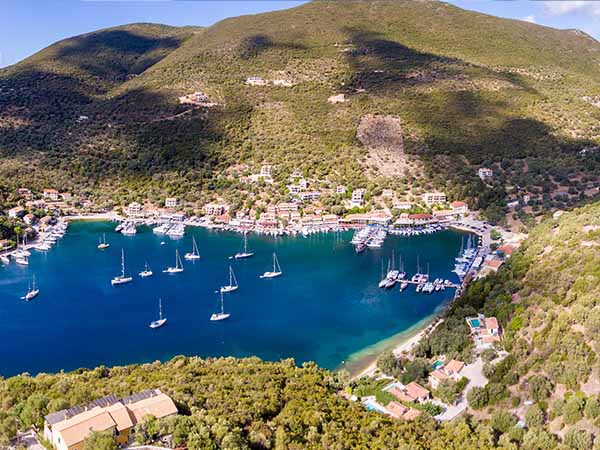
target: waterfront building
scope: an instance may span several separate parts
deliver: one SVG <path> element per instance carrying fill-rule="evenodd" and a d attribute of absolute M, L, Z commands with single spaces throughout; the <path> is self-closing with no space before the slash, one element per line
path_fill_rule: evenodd
<path fill-rule="evenodd" d="M 146 416 L 151 415 L 158 419 L 177 414 L 177 408 L 172 399 L 158 389 L 152 389 L 122 398 L 111 395 L 98 399 L 84 406 L 78 406 L 51 413 L 45 416 L 44 427 L 44 437 L 57 450 L 82 450 L 85 445 L 85 441 L 92 431 L 107 432 L 112 434 L 117 445 L 124 446 L 128 444 L 134 427 Z"/>
<path fill-rule="evenodd" d="M 456 219 L 459 215 L 458 213 L 451 209 L 449 210 L 434 210 L 432 213 L 433 217 L 439 220 L 440 221 L 449 221 L 453 219 Z"/>
<path fill-rule="evenodd" d="M 48 189 L 48 188 L 43 190 L 43 198 L 48 199 L 52 201 L 57 201 L 59 198 L 59 193 L 57 190 L 53 189 Z"/>
<path fill-rule="evenodd" d="M 429 207 L 439 204 L 445 203 L 446 201 L 446 194 L 441 192 L 427 192 L 429 193 L 424 193 L 422 197 L 423 198 L 423 202 Z"/>
<path fill-rule="evenodd" d="M 455 201 L 450 204 L 450 205 L 453 211 L 458 214 L 467 214 L 469 211 L 468 205 L 464 202 L 460 201 Z"/>
<path fill-rule="evenodd" d="M 28 225 L 34 225 L 37 221 L 37 217 L 34 215 L 30 213 L 28 213 L 23 217 L 23 221 Z"/>
<path fill-rule="evenodd" d="M 137 216 L 141 214 L 142 214 L 142 206 L 140 203 L 136 202 L 131 202 L 127 207 L 127 208 L 126 212 L 128 216 Z"/>
<path fill-rule="evenodd" d="M 337 215 L 333 214 L 326 214 L 322 216 L 323 223 L 329 225 L 337 225 L 339 221 L 339 219 Z"/>
<path fill-rule="evenodd" d="M 301 221 L 301 216 L 300 212 L 295 211 L 290 213 L 290 221 L 293 222 L 297 222 Z"/>
<path fill-rule="evenodd" d="M 406 213 L 402 213 L 395 222 L 398 225 L 423 225 L 435 223 L 439 220 L 433 218 L 432 214 L 424 213 L 410 214 Z"/>
<path fill-rule="evenodd" d="M 26 215 L 26 211 L 24 208 L 20 206 L 16 206 L 8 210 L 8 216 L 11 218 L 20 218 Z"/>
<path fill-rule="evenodd" d="M 173 197 L 169 197 L 165 199 L 165 207 L 168 208 L 176 208 L 178 204 L 177 198 Z"/>
<path fill-rule="evenodd" d="M 478 170 L 478 175 L 481 180 L 485 180 L 485 179 L 493 177 L 493 169 L 483 167 Z"/>

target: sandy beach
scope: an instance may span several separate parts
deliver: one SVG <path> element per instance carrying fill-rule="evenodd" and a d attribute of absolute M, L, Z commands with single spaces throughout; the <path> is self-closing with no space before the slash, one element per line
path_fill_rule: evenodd
<path fill-rule="evenodd" d="M 421 321 L 410 329 L 403 332 L 375 346 L 370 354 L 358 358 L 358 361 L 351 366 L 354 366 L 350 372 L 352 379 L 358 379 L 365 376 L 370 376 L 374 374 L 376 370 L 376 362 L 378 355 L 390 348 L 386 343 L 392 345 L 391 349 L 396 356 L 409 352 L 422 338 L 434 330 L 444 320 L 438 316 L 434 316 Z M 394 341 L 393 344 L 389 341 Z"/>

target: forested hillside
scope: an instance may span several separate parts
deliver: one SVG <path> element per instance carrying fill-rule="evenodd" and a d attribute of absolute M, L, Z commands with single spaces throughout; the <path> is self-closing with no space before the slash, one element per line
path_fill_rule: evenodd
<path fill-rule="evenodd" d="M 199 201 L 212 192 L 231 194 L 239 185 L 239 175 L 265 162 L 276 164 L 276 183 L 270 194 L 282 195 L 287 174 L 299 168 L 308 175 L 356 187 L 393 186 L 399 195 L 410 196 L 432 187 L 446 190 L 451 198 L 468 198 L 472 206 L 486 209 L 489 216 L 500 220 L 505 200 L 529 195 L 533 201 L 523 215 L 534 215 L 553 207 L 566 207 L 595 194 L 600 160 L 599 144 L 600 44 L 584 33 L 552 29 L 528 23 L 469 12 L 441 2 L 416 1 L 313 2 L 289 10 L 228 19 L 203 30 L 138 24 L 67 39 L 0 73 L 0 174 L 41 187 L 51 180 L 61 188 L 86 187 L 110 200 L 158 198 L 166 192 Z M 368 115 L 395 117 L 401 125 L 403 148 L 393 154 L 375 154 L 357 139 L 358 124 Z M 219 106 L 207 108 L 178 104 L 178 96 L 196 91 L 204 92 Z M 491 186 L 485 186 L 475 174 L 479 166 L 491 166 L 497 173 Z M 247 77 L 263 77 L 265 87 L 244 84 Z M 328 97 L 344 93 L 344 102 L 328 103 Z"/>

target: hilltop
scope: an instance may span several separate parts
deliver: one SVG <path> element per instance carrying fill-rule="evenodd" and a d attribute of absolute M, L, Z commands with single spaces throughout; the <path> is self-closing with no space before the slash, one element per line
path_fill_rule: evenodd
<path fill-rule="evenodd" d="M 275 165 L 275 186 L 262 188 L 264 198 L 284 197 L 287 176 L 297 169 L 312 177 L 376 192 L 391 186 L 399 197 L 411 199 L 426 189 L 443 189 L 451 199 L 464 199 L 496 221 L 506 220 L 505 202 L 520 199 L 529 205 L 517 208 L 514 216 L 529 224 L 548 209 L 568 207 L 597 192 L 599 152 L 581 152 L 599 146 L 600 43 L 584 34 L 474 13 L 438 1 L 314 2 L 288 10 L 228 19 L 202 30 L 143 24 L 108 29 L 62 41 L 9 68 L 0 71 L 0 173 L 16 183 L 28 183 L 39 189 L 51 183 L 62 189 L 86 188 L 106 202 L 159 199 L 167 193 L 200 205 L 216 193 L 240 204 L 255 189 L 244 186 L 238 178 L 265 163 Z M 362 143 L 357 133 L 361 125 L 380 124 L 392 120 L 394 134 L 402 133 L 402 149 L 383 143 L 374 149 Z M 216 106 L 209 108 L 179 104 L 179 96 L 201 90 Z M 493 167 L 495 176 L 487 185 L 477 177 L 478 167 Z M 248 77 L 261 77 L 263 85 L 245 84 Z M 344 93 L 343 102 L 329 103 L 327 98 Z"/>

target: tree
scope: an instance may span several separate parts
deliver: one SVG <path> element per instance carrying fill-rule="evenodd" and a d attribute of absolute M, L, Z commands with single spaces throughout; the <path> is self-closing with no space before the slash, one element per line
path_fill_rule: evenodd
<path fill-rule="evenodd" d="M 589 419 L 593 419 L 597 418 L 600 414 L 600 406 L 596 397 L 591 397 L 586 400 L 586 403 L 584 411 L 585 417 Z"/>
<path fill-rule="evenodd" d="M 573 424 L 577 422 L 582 418 L 583 414 L 583 410 L 585 406 L 585 399 L 577 395 L 573 395 L 568 399 L 566 401 L 563 410 L 563 415 L 564 419 L 567 424 Z"/>
<path fill-rule="evenodd" d="M 539 375 L 534 375 L 528 379 L 529 385 L 529 392 L 533 399 L 537 402 L 545 401 L 550 395 L 552 391 L 553 387 L 552 382 L 547 378 L 543 376 Z"/>
<path fill-rule="evenodd" d="M 490 423 L 491 427 L 496 431 L 500 433 L 506 433 L 517 423 L 517 419 L 510 413 L 506 411 L 495 411 L 492 415 Z"/>
<path fill-rule="evenodd" d="M 402 361 L 394 355 L 393 351 L 386 351 L 381 354 L 377 359 L 377 368 L 386 374 L 391 376 L 396 377 L 402 372 Z"/>
<path fill-rule="evenodd" d="M 577 450 L 587 450 L 592 448 L 592 443 L 593 439 L 591 434 L 587 430 L 583 430 L 570 429 L 566 433 L 563 439 L 563 443 L 572 449 Z"/>
<path fill-rule="evenodd" d="M 480 409 L 486 406 L 489 402 L 488 393 L 485 387 L 479 387 L 475 386 L 469 391 L 467 395 L 467 399 L 470 406 L 475 409 Z"/>
<path fill-rule="evenodd" d="M 550 450 L 556 447 L 556 440 L 552 435 L 545 431 L 541 430 L 530 430 L 525 433 L 523 440 L 522 448 L 525 450 Z"/>
<path fill-rule="evenodd" d="M 543 427 L 545 421 L 545 417 L 543 412 L 540 407 L 536 403 L 528 408 L 526 412 L 525 417 L 526 424 L 528 428 L 539 428 Z"/>
<path fill-rule="evenodd" d="M 424 382 L 429 374 L 431 367 L 430 363 L 426 359 L 420 358 L 415 358 L 414 360 L 405 362 L 404 365 L 405 370 L 403 374 L 402 372 L 401 379 L 402 383 L 407 384 L 413 381 L 420 382 Z"/>
<path fill-rule="evenodd" d="M 87 438 L 84 443 L 84 450 L 117 450 L 117 445 L 115 441 L 111 432 L 104 432 L 92 431 L 90 435 Z"/>

